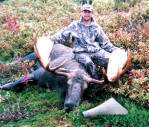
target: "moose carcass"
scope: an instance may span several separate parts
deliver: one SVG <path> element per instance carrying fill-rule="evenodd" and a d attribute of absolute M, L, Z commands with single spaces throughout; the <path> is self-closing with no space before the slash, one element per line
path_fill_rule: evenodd
<path fill-rule="evenodd" d="M 53 90 L 55 90 L 62 93 L 63 96 L 66 92 L 66 94 L 64 102 L 64 109 L 68 110 L 72 109 L 73 106 L 78 106 L 80 102 L 81 98 L 82 95 L 85 89 L 87 89 L 88 85 L 90 82 L 98 84 L 103 84 L 104 82 L 103 80 L 99 81 L 92 78 L 90 76 L 86 71 L 85 68 L 76 61 L 75 62 L 74 55 L 72 49 L 61 44 L 55 44 L 53 47 L 50 57 L 50 65 L 49 65 L 45 67 L 42 63 L 42 61 L 40 61 L 40 62 L 43 67 L 41 67 L 38 63 L 37 61 L 37 65 L 36 69 L 32 73 L 27 75 L 27 80 L 30 81 L 37 81 L 37 83 L 41 86 L 47 86 Z M 5 90 L 10 90 L 20 88 L 22 87 L 24 83 L 25 77 L 21 77 L 19 80 L 0 86 L 0 89 Z M 24 60 L 28 59 L 31 60 L 36 60 L 35 54 L 33 53 L 21 59 Z M 37 35 L 35 38 L 35 48 L 36 56 L 39 58 L 38 50 L 36 45 L 38 41 L 37 40 Z M 54 68 L 53 70 L 49 68 Z M 42 42 L 43 44 L 44 46 L 44 42 Z M 62 62 L 65 61 L 65 63 Z"/>
<path fill-rule="evenodd" d="M 78 94 L 77 90 L 78 91 L 79 91 L 83 90 L 83 91 L 78 93 L 84 93 L 83 92 L 87 87 L 88 86 L 87 84 L 88 82 L 92 82 L 100 84 L 103 84 L 104 82 L 105 81 L 101 81 L 90 78 L 90 77 L 81 65 L 74 60 L 74 55 L 72 51 L 71 52 L 72 55 L 69 57 L 71 58 L 69 62 L 64 63 L 58 61 L 59 65 L 54 68 L 52 68 L 48 65 L 50 65 L 50 57 L 47 55 L 46 57 L 46 53 L 47 54 L 50 54 L 51 50 L 48 49 L 52 49 L 53 45 L 52 40 L 51 42 L 48 38 L 44 37 L 44 38 L 37 42 L 36 40 L 34 46 L 35 53 L 38 60 L 43 68 L 51 72 L 51 71 L 58 75 L 62 75 L 67 77 L 68 81 L 68 85 L 75 86 L 75 87 L 70 90 L 67 91 L 71 91 L 71 93 L 67 95 L 71 95 L 69 96 L 71 97 L 67 96 L 69 101 L 67 101 L 72 103 L 73 100 L 77 100 L 78 99 L 73 99 L 73 97 L 79 98 L 81 94 Z M 120 75 L 124 74 L 128 69 L 131 63 L 132 55 L 129 49 L 127 52 L 123 51 L 125 50 L 119 49 L 115 51 L 114 51 L 111 56 L 111 57 L 109 58 L 114 60 L 109 61 L 110 66 L 114 64 L 113 63 L 115 64 L 115 59 L 112 58 L 115 57 L 116 57 L 118 62 L 117 66 L 116 66 L 114 74 L 110 73 L 109 75 L 104 74 L 105 76 L 104 75 L 105 80 L 108 80 L 110 75 L 110 79 L 112 77 L 113 80 L 111 81 L 113 82 L 119 79 Z M 61 70 L 59 70 L 57 71 L 56 69 L 62 66 L 65 65 L 64 70 L 69 71 L 71 72 L 69 73 L 61 72 Z M 47 49 L 48 53 L 46 52 L 44 56 L 43 50 L 43 46 L 45 50 L 45 52 Z M 68 103 L 68 108 L 70 105 L 70 107 L 74 106 L 72 104 Z M 45 38 L 45 47 L 44 44 L 42 42 Z M 62 57 L 64 58 L 66 58 L 62 60 L 65 61 L 67 57 Z M 81 84 L 83 87 L 81 90 Z M 74 95 L 74 97 L 72 93 L 76 93 Z M 38 38 L 36 36 L 35 40 Z M 70 63 L 70 61 L 73 62 L 74 63 Z M 108 65 L 108 67 L 109 71 L 110 69 Z M 73 67 L 77 67 L 78 68 L 73 68 Z M 67 55 L 70 53 L 69 51 Z M 50 47 L 47 46 L 51 45 L 50 46 Z M 120 56 L 120 57 L 117 56 L 121 55 Z M 113 67 L 110 68 L 113 69 Z M 74 91 L 74 92 L 72 91 L 73 89 Z M 54 63 L 53 60 L 52 62 Z M 74 65 L 72 64 L 75 63 Z M 59 57 L 58 59 L 60 59 Z M 68 58 L 67 60 L 69 60 Z M 59 63 L 63 63 L 61 64 Z M 55 63 L 54 65 L 56 65 Z M 72 96 L 72 100 L 71 98 Z"/>

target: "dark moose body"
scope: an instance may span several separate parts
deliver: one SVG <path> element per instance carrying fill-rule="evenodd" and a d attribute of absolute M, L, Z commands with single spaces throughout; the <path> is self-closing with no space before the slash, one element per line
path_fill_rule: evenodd
<path fill-rule="evenodd" d="M 50 67 L 54 67 L 58 65 L 64 61 L 65 60 L 66 61 L 64 65 L 56 70 L 56 72 L 60 72 L 60 74 L 58 74 L 54 72 L 50 72 L 46 70 L 41 67 L 36 58 L 34 53 L 32 53 L 26 56 L 22 59 L 22 61 L 29 60 L 35 60 L 36 62 L 36 68 L 32 73 L 27 75 L 28 81 L 37 81 L 38 85 L 48 87 L 61 93 L 64 98 L 65 98 L 64 103 L 64 109 L 66 110 L 70 110 L 75 106 L 79 106 L 81 98 L 84 92 L 88 87 L 88 84 L 91 82 L 98 84 L 103 84 L 104 82 L 105 81 L 100 81 L 93 79 L 92 79 L 83 66 L 78 63 L 74 58 L 74 54 L 73 53 L 72 48 L 65 46 L 61 44 L 55 44 L 53 48 L 50 56 L 51 58 Z M 24 79 L 25 81 L 25 77 L 21 77 L 20 79 L 14 82 L 10 83 L 0 86 L 0 89 L 5 90 L 10 90 L 21 89 L 23 85 L 22 86 Z M 64 72 L 64 76 L 63 74 Z"/>

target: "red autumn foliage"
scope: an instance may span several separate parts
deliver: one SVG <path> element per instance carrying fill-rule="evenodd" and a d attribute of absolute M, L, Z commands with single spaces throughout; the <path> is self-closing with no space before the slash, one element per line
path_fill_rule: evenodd
<path fill-rule="evenodd" d="M 15 31 L 19 29 L 20 29 L 20 25 L 18 25 L 17 21 L 17 17 L 13 17 L 11 18 L 7 15 L 6 14 L 7 27 L 7 29 L 11 31 Z"/>
<path fill-rule="evenodd" d="M 107 124 L 106 127 L 110 127 L 110 124 Z"/>
<path fill-rule="evenodd" d="M 75 110 L 74 114 L 75 113 L 77 116 L 79 114 L 79 110 Z"/>
<path fill-rule="evenodd" d="M 91 117 L 94 118 L 96 116 L 93 114 L 91 114 Z"/>
<path fill-rule="evenodd" d="M 27 74 L 27 72 L 24 76 L 24 81 L 22 81 L 26 84 L 28 84 L 28 80 L 29 82 Z"/>

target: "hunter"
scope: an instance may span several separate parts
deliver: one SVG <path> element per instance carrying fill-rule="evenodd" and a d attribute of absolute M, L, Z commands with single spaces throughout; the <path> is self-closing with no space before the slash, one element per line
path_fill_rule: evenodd
<path fill-rule="evenodd" d="M 102 67 L 107 67 L 109 58 L 111 53 L 115 50 L 119 48 L 117 47 L 115 47 L 110 41 L 102 29 L 95 21 L 93 17 L 93 6 L 88 4 L 86 4 L 82 6 L 81 14 L 81 18 L 79 21 L 75 21 L 73 22 L 69 25 L 66 28 L 50 37 L 51 40 L 55 42 L 53 43 L 62 43 L 64 44 L 69 41 L 68 40 L 72 39 L 73 51 L 75 55 L 75 59 L 85 67 L 88 72 L 92 77 L 92 78 L 99 79 L 97 72 L 97 69 L 95 63 L 97 63 Z"/>

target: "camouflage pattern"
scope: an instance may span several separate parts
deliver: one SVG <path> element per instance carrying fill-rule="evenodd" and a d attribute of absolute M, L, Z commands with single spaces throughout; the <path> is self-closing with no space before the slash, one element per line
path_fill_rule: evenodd
<path fill-rule="evenodd" d="M 73 22 L 70 25 L 60 32 L 56 34 L 51 37 L 55 44 L 56 43 L 61 43 L 65 44 L 69 40 L 72 38 L 73 47 L 73 51 L 75 54 L 75 59 L 84 66 L 90 75 L 94 78 L 98 79 L 97 70 L 97 69 L 94 63 L 98 64 L 98 65 L 103 67 L 107 67 L 107 66 L 111 52 L 118 48 L 116 47 L 111 43 L 106 35 L 102 29 L 98 24 L 97 25 L 92 17 L 91 21 L 91 25 L 89 26 L 85 26 L 83 22 L 83 18 L 80 19 L 82 20 Z"/>
<path fill-rule="evenodd" d="M 86 10 L 91 11 L 93 11 L 93 6 L 89 4 L 84 4 L 82 7 L 82 11 Z"/>
<path fill-rule="evenodd" d="M 112 51 L 116 49 L 116 47 L 111 43 L 106 35 L 102 29 L 98 24 L 97 25 L 92 17 L 91 21 L 91 25 L 90 26 L 86 26 L 83 24 L 83 20 L 81 17 L 81 20 L 72 22 L 70 25 L 63 30 L 56 34 L 52 36 L 51 35 L 52 41 L 53 39 L 55 43 L 62 43 L 64 44 L 68 42 L 68 40 L 72 39 L 73 47 L 74 47 L 73 50 L 75 53 L 79 53 L 83 52 L 90 53 L 94 53 L 100 51 L 101 49 L 105 49 L 104 50 L 111 53 Z"/>
<path fill-rule="evenodd" d="M 99 76 L 96 66 L 96 65 L 103 67 L 107 67 L 109 59 L 111 53 L 104 51 L 106 50 L 101 49 L 101 50 L 95 53 L 75 53 L 75 59 L 85 67 L 87 71 L 93 78 L 98 79 L 100 78 L 100 74 Z M 100 69 L 99 67 L 98 69 Z"/>

